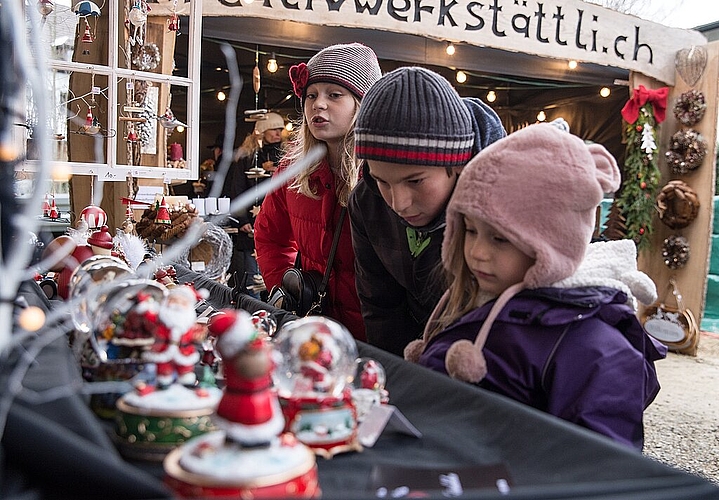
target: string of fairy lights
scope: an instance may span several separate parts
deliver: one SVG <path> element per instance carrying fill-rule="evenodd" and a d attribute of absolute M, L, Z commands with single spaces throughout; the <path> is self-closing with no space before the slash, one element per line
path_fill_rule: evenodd
<path fill-rule="evenodd" d="M 531 88 L 544 89 L 556 89 L 589 88 L 598 86 L 579 83 L 517 78 L 513 77 L 476 72 L 464 69 L 453 68 L 450 59 L 446 67 L 453 69 L 456 83 L 465 88 L 476 90 L 485 101 L 491 104 L 497 102 L 502 93 L 508 93 L 514 90 Z M 229 43 L 233 48 L 258 54 L 263 61 L 262 68 L 271 74 L 275 74 L 283 65 L 280 61 L 293 60 L 292 64 L 297 60 L 305 60 L 307 56 L 284 53 L 273 50 L 263 50 L 257 46 L 248 47 L 238 43 Z M 214 87 L 203 90 L 202 93 L 211 93 L 221 103 L 226 97 L 226 87 Z M 604 100 L 612 94 L 611 85 L 602 85 L 597 89 L 597 95 Z M 457 46 L 451 42 L 446 42 L 444 48 L 445 52 L 449 58 L 457 54 Z M 580 69 L 580 63 L 575 60 L 568 60 L 566 69 L 573 71 Z M 292 97 L 292 93 L 288 90 L 287 95 L 278 102 L 273 103 L 273 107 L 279 106 Z M 540 109 L 537 115 L 537 121 L 546 121 L 546 113 L 544 109 Z M 209 42 L 222 43 L 228 43 L 226 41 L 206 38 Z M 627 82 L 613 81 L 613 85 L 627 85 Z M 214 68 L 216 72 L 226 71 L 221 67 Z"/>

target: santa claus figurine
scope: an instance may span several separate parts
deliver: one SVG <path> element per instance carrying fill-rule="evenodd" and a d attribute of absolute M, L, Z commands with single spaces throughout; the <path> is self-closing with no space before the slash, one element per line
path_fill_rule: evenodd
<path fill-rule="evenodd" d="M 284 429 L 285 423 L 276 393 L 273 388 L 272 375 L 274 368 L 271 348 L 266 339 L 259 335 L 248 313 L 242 310 L 224 310 L 210 318 L 208 325 L 209 332 L 217 338 L 216 346 L 221 356 L 226 385 L 216 413 L 215 424 L 226 432 L 226 441 L 235 443 L 242 447 L 253 448 L 270 445 Z"/>
<path fill-rule="evenodd" d="M 195 345 L 202 332 L 201 328 L 197 323 L 197 316 L 194 308 L 199 298 L 197 291 L 191 285 L 182 285 L 170 289 L 166 298 L 157 314 L 158 325 L 155 334 L 155 340 L 150 350 L 143 353 L 143 359 L 148 362 L 155 363 L 157 368 L 157 386 L 161 389 L 166 388 L 176 381 L 187 387 L 193 387 L 196 381 L 195 366 L 201 357 Z"/>

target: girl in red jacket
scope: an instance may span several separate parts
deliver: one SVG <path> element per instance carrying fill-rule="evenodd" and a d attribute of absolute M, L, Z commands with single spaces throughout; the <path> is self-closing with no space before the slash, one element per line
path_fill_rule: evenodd
<path fill-rule="evenodd" d="M 302 122 L 281 163 L 278 172 L 303 157 L 312 147 L 324 143 L 327 152 L 323 159 L 300 174 L 289 184 L 265 197 L 255 224 L 255 245 L 259 267 L 268 290 L 280 283 L 283 273 L 295 264 L 298 252 L 302 269 L 324 274 L 341 210 L 347 204 L 350 192 L 359 180 L 362 164 L 354 155 L 354 122 L 362 98 L 371 85 L 380 78 L 381 72 L 375 53 L 369 47 L 356 43 L 335 45 L 325 48 L 311 58 L 307 64 L 301 63 L 290 68 L 290 76 L 295 94 L 302 100 L 303 110 Z M 345 216 L 329 280 L 327 298 L 322 313 L 342 323 L 358 340 L 365 340 L 364 329 L 355 284 L 354 260 L 349 219 Z"/>

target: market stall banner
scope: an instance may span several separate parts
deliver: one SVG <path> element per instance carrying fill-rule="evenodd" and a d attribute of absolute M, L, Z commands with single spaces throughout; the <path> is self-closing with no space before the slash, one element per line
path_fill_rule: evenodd
<path fill-rule="evenodd" d="M 673 85 L 675 76 L 675 55 L 678 50 L 708 43 L 704 35 L 696 31 L 668 27 L 581 1 L 484 0 L 480 2 L 472 0 L 257 0 L 248 4 L 246 0 L 204 0 L 202 7 L 203 16 L 227 16 L 252 17 L 319 25 L 383 30 L 443 40 L 561 59 L 593 63 L 635 71 L 657 79 L 666 84 Z M 171 2 L 150 0 L 152 15 L 171 15 Z M 184 4 L 177 9 L 178 14 L 189 14 L 189 0 L 184 0 Z"/>

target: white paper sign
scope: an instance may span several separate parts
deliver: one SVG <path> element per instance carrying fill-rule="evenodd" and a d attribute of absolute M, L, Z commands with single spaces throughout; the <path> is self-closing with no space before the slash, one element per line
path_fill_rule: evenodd
<path fill-rule="evenodd" d="M 139 186 L 137 193 L 135 197 L 135 201 L 153 204 L 158 196 L 162 197 L 163 193 L 163 186 Z"/>

